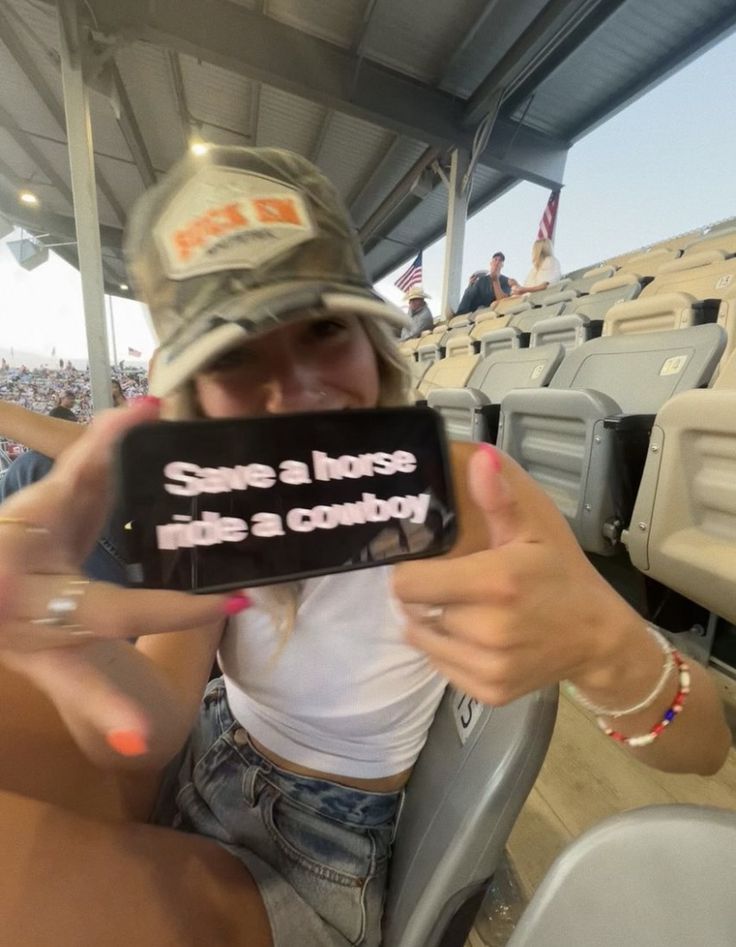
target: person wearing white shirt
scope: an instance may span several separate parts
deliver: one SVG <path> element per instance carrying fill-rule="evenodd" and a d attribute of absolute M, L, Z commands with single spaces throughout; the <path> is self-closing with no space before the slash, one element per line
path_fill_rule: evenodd
<path fill-rule="evenodd" d="M 542 290 L 559 281 L 561 277 L 561 267 L 558 259 L 554 256 L 552 241 L 548 239 L 539 239 L 534 242 L 532 249 L 532 260 L 533 266 L 527 275 L 523 285 L 515 285 L 512 290 L 512 295 L 520 295 Z"/>

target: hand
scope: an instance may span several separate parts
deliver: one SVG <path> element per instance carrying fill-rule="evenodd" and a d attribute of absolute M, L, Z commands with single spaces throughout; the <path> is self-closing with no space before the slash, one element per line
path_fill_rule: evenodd
<path fill-rule="evenodd" d="M 589 680 L 598 680 L 614 656 L 625 652 L 632 637 L 646 637 L 641 619 L 591 567 L 553 503 L 518 466 L 488 445 L 481 445 L 469 460 L 467 476 L 470 495 L 484 522 L 485 538 L 482 550 L 458 557 L 400 564 L 394 572 L 394 588 L 408 618 L 407 640 L 426 653 L 440 672 L 456 687 L 490 706 L 505 704 L 524 694 L 567 678 L 580 686 Z"/>
<path fill-rule="evenodd" d="M 126 640 L 140 635 L 222 624 L 227 610 L 228 596 L 194 596 L 176 592 L 121 588 L 104 582 L 84 584 L 80 566 L 101 532 L 111 492 L 111 457 L 115 442 L 130 426 L 157 418 L 158 405 L 154 398 L 102 414 L 77 441 L 62 454 L 46 478 L 20 492 L 0 506 L 0 663 L 28 677 L 56 703 L 63 717 L 70 701 L 80 705 L 99 729 L 145 730 L 145 717 L 138 700 L 132 700 L 130 694 L 141 695 L 141 677 Z M 67 599 L 77 606 L 69 618 L 78 634 L 52 624 L 33 623 L 48 618 L 53 599 Z M 153 691 L 153 684 L 146 683 L 144 690 Z"/>

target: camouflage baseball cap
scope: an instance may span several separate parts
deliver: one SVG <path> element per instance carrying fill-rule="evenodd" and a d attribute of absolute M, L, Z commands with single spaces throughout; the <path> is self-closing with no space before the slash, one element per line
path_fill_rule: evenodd
<path fill-rule="evenodd" d="M 406 315 L 373 290 L 365 268 L 362 251 L 344 205 L 331 183 L 305 158 L 280 149 L 212 147 L 201 156 L 187 155 L 137 201 L 129 218 L 125 243 L 127 266 L 138 296 L 147 304 L 160 345 L 151 392 L 160 396 L 168 394 L 226 350 L 304 316 L 303 309 L 317 307 L 330 312 L 349 312 L 401 326 L 406 325 Z"/>

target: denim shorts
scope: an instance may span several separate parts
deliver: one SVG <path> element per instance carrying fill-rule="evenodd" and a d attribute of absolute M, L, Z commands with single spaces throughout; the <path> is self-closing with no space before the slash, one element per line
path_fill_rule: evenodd
<path fill-rule="evenodd" d="M 272 764 L 253 747 L 247 734 L 231 716 L 222 679 L 209 683 L 197 724 L 186 746 L 167 771 L 152 822 L 211 838 L 225 847 L 245 865 L 257 884 L 269 917 L 274 947 L 377 947 L 381 940 L 381 921 L 388 865 L 402 792 L 376 793 L 346 787 L 330 781 L 293 774 Z"/>

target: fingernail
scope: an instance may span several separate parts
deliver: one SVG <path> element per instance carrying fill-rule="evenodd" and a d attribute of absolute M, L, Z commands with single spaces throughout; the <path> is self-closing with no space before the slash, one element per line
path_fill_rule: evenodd
<path fill-rule="evenodd" d="M 109 746 L 122 756 L 129 757 L 135 757 L 144 755 L 148 749 L 147 742 L 145 738 L 140 732 L 132 730 L 115 730 L 113 731 L 108 731 L 105 738 Z"/>
<path fill-rule="evenodd" d="M 149 395 L 145 396 L 141 396 L 134 399 L 130 402 L 131 406 L 139 406 L 146 405 L 153 406 L 160 408 L 162 403 L 161 399 L 154 396 Z"/>
<path fill-rule="evenodd" d="M 224 614 L 228 616 L 233 616 L 248 608 L 252 605 L 252 599 L 247 595 L 243 593 L 235 593 L 226 600 L 223 607 Z"/>
<path fill-rule="evenodd" d="M 483 451 L 483 452 L 488 459 L 495 474 L 501 471 L 502 467 L 499 455 L 496 449 L 491 444 L 483 443 L 479 445 L 479 450 Z"/>

